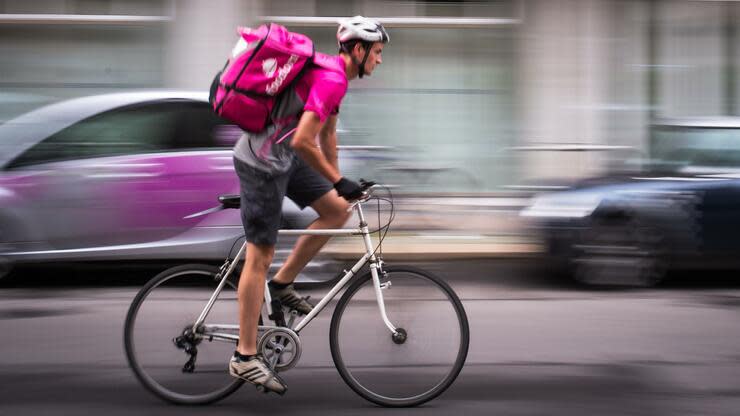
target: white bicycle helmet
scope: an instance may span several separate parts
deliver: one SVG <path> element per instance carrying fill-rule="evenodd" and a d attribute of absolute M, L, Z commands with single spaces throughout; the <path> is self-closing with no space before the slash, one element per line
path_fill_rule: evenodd
<path fill-rule="evenodd" d="M 352 56 L 352 60 L 358 67 L 359 78 L 363 78 L 365 71 L 364 67 L 369 56 L 370 50 L 369 44 L 376 42 L 386 43 L 389 42 L 389 36 L 382 24 L 375 20 L 363 17 L 358 15 L 340 22 L 337 33 L 337 39 L 340 50 L 350 54 L 350 49 L 352 46 L 347 45 L 347 42 L 354 41 L 359 41 L 365 44 L 365 54 L 361 62 Z"/>
<path fill-rule="evenodd" d="M 389 41 L 389 37 L 385 29 L 378 21 L 357 15 L 351 18 L 342 20 L 339 25 L 337 33 L 337 40 L 340 45 L 351 40 L 360 40 L 366 42 L 379 42 L 386 43 Z"/>

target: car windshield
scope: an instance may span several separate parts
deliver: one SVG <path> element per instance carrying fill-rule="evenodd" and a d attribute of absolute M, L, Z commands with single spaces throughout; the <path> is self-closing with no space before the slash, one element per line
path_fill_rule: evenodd
<path fill-rule="evenodd" d="M 651 162 L 665 166 L 671 166 L 676 170 L 688 170 L 692 168 L 707 167 L 724 169 L 729 168 L 740 168 L 740 128 L 690 127 L 666 126 L 657 128 L 650 145 Z"/>

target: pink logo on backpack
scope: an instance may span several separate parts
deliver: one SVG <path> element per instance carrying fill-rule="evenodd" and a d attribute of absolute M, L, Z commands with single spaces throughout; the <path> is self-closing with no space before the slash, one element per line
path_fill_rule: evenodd
<path fill-rule="evenodd" d="M 290 32 L 282 26 L 275 24 L 265 24 L 256 29 L 242 28 L 237 29 L 240 38 L 223 70 L 217 74 L 211 86 L 210 101 L 215 112 L 224 118 L 233 122 L 245 130 L 256 133 L 262 131 L 272 122 L 271 115 L 277 97 L 298 76 L 306 65 L 314 57 L 314 47 L 312 41 L 304 35 Z"/>

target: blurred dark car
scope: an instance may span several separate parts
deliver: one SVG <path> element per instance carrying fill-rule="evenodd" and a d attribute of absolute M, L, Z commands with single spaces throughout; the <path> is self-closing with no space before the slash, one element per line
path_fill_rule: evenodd
<path fill-rule="evenodd" d="M 701 119 L 667 120 L 655 125 L 650 147 L 650 159 L 631 165 L 640 167 L 603 177 L 586 180 L 567 190 L 538 196 L 521 212 L 522 216 L 533 219 L 543 235 L 552 259 L 558 261 L 579 281 L 589 284 L 609 284 L 639 286 L 651 286 L 662 280 L 667 270 L 686 269 L 740 268 L 740 141 L 740 118 L 705 118 Z"/>
<path fill-rule="evenodd" d="M 0 125 L 0 275 L 9 271 L 13 265 L 46 262 L 173 260 L 182 261 L 222 261 L 243 232 L 238 210 L 226 210 L 188 219 L 188 215 L 216 206 L 218 194 L 238 193 L 238 180 L 233 169 L 231 148 L 242 131 L 214 115 L 208 105 L 207 94 L 180 92 L 143 92 L 101 95 L 70 100 L 40 108 Z M 302 211 L 287 198 L 284 204 L 284 228 L 304 227 L 317 217 L 311 209 Z M 281 238 L 274 265 L 280 264 L 292 242 L 290 238 Z M 333 272 L 333 267 L 317 260 L 307 270 Z"/>

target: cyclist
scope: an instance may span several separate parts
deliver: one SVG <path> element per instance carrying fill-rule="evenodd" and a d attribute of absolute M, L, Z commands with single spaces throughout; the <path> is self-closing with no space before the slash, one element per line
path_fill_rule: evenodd
<path fill-rule="evenodd" d="M 288 387 L 256 352 L 257 326 L 264 295 L 265 278 L 272 260 L 281 219 L 282 201 L 286 195 L 302 208 L 311 206 L 320 216 L 308 227 L 312 229 L 339 228 L 349 219 L 348 201 L 359 198 L 362 192 L 359 184 L 342 176 L 339 172 L 336 145 L 337 114 L 349 80 L 371 74 L 382 61 L 382 49 L 390 37 L 378 21 L 358 16 L 341 21 L 337 33 L 339 55 L 333 56 L 316 53 L 313 64 L 282 98 L 275 114 L 299 114 L 286 122 L 277 122 L 260 134 L 244 134 L 234 148 L 234 164 L 240 180 L 241 196 L 241 215 L 247 242 L 246 258 L 238 286 L 240 325 L 238 346 L 229 364 L 229 374 L 282 395 Z M 268 284 L 271 297 L 302 314 L 308 314 L 313 306 L 296 292 L 292 284 L 300 271 L 328 240 L 330 236 L 301 236 L 285 263 Z"/>

